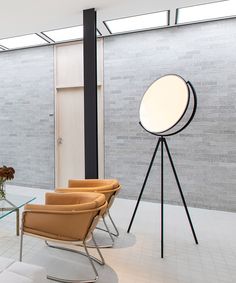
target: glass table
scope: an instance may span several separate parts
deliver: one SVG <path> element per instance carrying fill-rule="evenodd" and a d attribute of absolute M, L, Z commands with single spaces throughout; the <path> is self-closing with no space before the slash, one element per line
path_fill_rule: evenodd
<path fill-rule="evenodd" d="M 5 199 L 0 199 L 0 219 L 1 219 L 9 215 L 14 212 L 16 213 L 16 235 L 19 236 L 20 228 L 20 215 L 19 211 L 21 207 L 22 207 L 26 204 L 36 199 L 36 197 L 30 196 L 19 195 L 13 194 L 7 194 Z"/>

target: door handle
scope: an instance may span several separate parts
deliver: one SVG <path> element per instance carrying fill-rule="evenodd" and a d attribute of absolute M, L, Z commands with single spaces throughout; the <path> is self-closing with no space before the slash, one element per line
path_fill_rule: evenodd
<path fill-rule="evenodd" d="M 57 140 L 57 144 L 59 145 L 62 144 L 62 140 L 63 141 L 61 137 L 60 136 Z"/>

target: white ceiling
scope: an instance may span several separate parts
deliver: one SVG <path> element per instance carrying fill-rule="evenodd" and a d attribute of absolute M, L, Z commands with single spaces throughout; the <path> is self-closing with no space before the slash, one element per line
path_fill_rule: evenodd
<path fill-rule="evenodd" d="M 0 38 L 3 38 L 49 30 L 77 25 L 81 25 L 83 21 L 82 16 L 83 9 L 94 8 L 97 10 L 97 27 L 104 36 L 109 34 L 102 21 L 123 17 L 165 10 L 171 10 L 171 20 L 170 24 L 173 25 L 175 20 L 175 12 L 176 8 L 198 4 L 213 2 L 215 0 L 0 0 Z"/>

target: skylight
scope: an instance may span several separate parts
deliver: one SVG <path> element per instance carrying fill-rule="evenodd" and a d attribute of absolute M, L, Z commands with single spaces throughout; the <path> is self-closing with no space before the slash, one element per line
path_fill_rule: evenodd
<path fill-rule="evenodd" d="M 44 32 L 43 32 L 44 34 L 55 42 L 67 41 L 68 40 L 82 39 L 83 37 L 83 26 L 74 26 L 76 27 L 72 27 L 60 29 Z"/>
<path fill-rule="evenodd" d="M 127 32 L 139 30 L 148 29 L 165 26 L 167 26 L 169 21 L 169 12 L 167 11 L 163 11 L 161 12 L 153 13 L 135 16 L 123 18 L 112 20 L 106 21 L 104 22 L 107 27 L 112 34 L 117 33 Z"/>
<path fill-rule="evenodd" d="M 236 14 L 236 1 L 232 0 L 228 0 L 228 1 L 215 2 L 207 4 L 205 4 L 194 6 L 183 8 L 179 8 L 177 11 L 177 16 L 176 23 L 178 24 L 208 20 L 226 17 L 235 16 Z"/>
<path fill-rule="evenodd" d="M 11 49 L 27 47 L 47 44 L 47 41 L 46 41 L 37 35 L 35 34 L 31 34 L 27 35 L 15 37 L 3 39 L 0 39 L 0 45 L 9 49 Z"/>

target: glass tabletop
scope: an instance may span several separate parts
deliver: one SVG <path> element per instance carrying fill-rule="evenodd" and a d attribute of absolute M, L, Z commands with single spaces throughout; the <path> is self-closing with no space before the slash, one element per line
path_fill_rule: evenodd
<path fill-rule="evenodd" d="M 0 199 L 0 219 L 10 214 L 18 209 L 22 207 L 26 204 L 36 199 L 36 197 L 32 196 L 19 195 L 13 194 L 6 194 L 6 198 L 4 199 Z"/>

